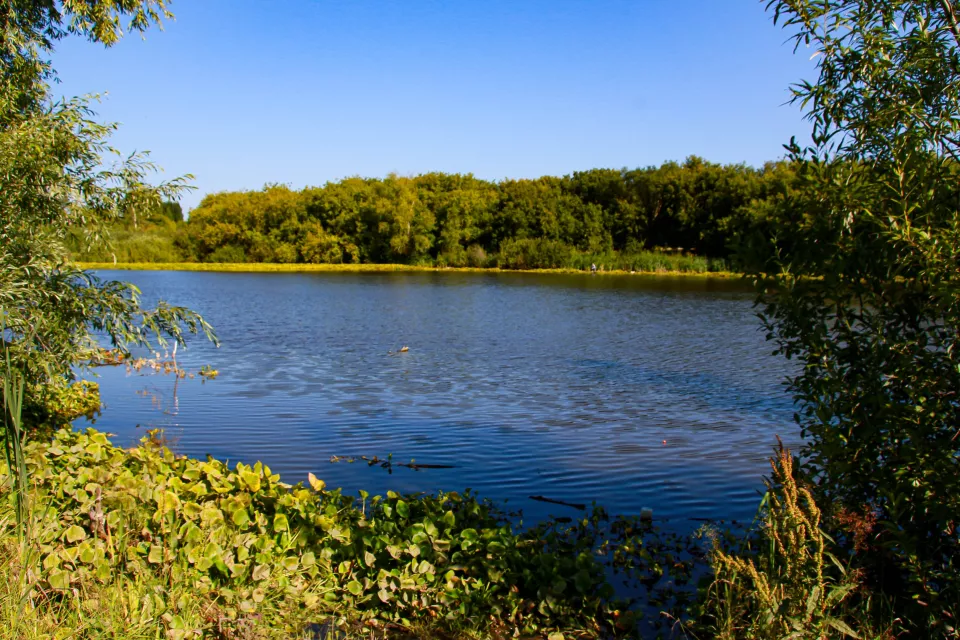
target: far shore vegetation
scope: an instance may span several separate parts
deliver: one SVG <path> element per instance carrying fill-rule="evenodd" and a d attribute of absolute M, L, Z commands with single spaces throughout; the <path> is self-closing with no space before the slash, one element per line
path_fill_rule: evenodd
<path fill-rule="evenodd" d="M 735 270 L 736 247 L 754 235 L 769 236 L 774 228 L 773 205 L 793 190 L 797 173 L 790 162 L 772 162 L 759 169 L 741 165 L 718 165 L 693 156 L 684 162 L 638 169 L 593 169 L 564 176 L 494 182 L 459 174 L 430 173 L 412 177 L 350 178 L 300 190 L 273 184 L 256 191 L 216 193 L 206 196 L 187 218 L 174 201 L 116 221 L 108 230 L 109 244 L 90 244 L 78 231 L 67 239 L 73 258 L 81 262 L 151 263 L 379 264 L 450 268 L 553 269 L 653 272 L 721 272 Z"/>
<path fill-rule="evenodd" d="M 190 262 L 174 263 L 152 262 L 129 263 L 95 262 L 81 262 L 77 265 L 88 270 L 173 271 L 274 273 L 349 273 L 372 272 L 429 272 L 472 273 L 527 273 L 550 274 L 578 274 L 591 273 L 589 269 L 558 268 L 528 269 L 519 270 L 494 267 L 443 267 L 420 265 L 386 264 L 311 264 L 267 263 L 200 263 Z M 740 278 L 740 274 L 724 271 L 702 271 L 693 269 L 683 270 L 665 260 L 664 266 L 650 271 L 630 271 L 619 269 L 597 269 L 595 276 L 617 276 L 632 275 L 678 277 L 725 278 Z"/>

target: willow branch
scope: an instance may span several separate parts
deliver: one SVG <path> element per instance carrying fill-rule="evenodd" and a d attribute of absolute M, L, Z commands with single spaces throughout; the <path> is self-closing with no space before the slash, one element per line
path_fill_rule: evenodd
<path fill-rule="evenodd" d="M 953 8 L 951 0 L 939 0 L 939 3 L 947 19 L 950 29 L 955 41 L 960 45 L 960 26 Z"/>

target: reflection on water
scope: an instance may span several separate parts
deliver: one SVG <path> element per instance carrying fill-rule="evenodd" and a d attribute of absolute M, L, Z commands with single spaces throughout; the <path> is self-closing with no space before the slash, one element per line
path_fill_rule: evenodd
<path fill-rule="evenodd" d="M 197 338 L 177 359 L 191 371 L 210 363 L 221 372 L 217 380 L 181 379 L 174 395 L 174 377 L 128 375 L 121 369 L 99 369 L 105 410 L 97 426 L 116 435 L 116 444 L 131 445 L 150 427 L 164 426 L 180 453 L 249 462 L 262 460 L 291 483 L 313 472 L 333 486 L 378 492 L 460 490 L 467 486 L 523 512 L 527 521 L 549 513 L 569 515 L 570 508 L 529 498 L 536 495 L 570 503 L 599 502 L 613 512 L 634 513 L 648 506 L 661 518 L 749 518 L 754 512 L 767 456 L 778 434 L 789 443 L 797 441 L 790 400 L 781 387 L 788 365 L 770 354 L 751 307 L 751 297 L 737 282 L 697 279 L 451 273 L 263 274 L 164 272 L 103 272 L 104 276 L 135 282 L 149 299 L 159 297 L 197 309 L 215 326 L 224 345 L 218 350 Z M 391 453 L 394 461 L 441 468 L 398 467 L 387 473 L 378 465 L 330 463 L 330 456 L 384 458 Z"/>

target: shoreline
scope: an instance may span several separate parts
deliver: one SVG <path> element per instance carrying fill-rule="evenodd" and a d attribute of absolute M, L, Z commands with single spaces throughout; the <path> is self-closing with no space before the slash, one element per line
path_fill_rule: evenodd
<path fill-rule="evenodd" d="M 589 271 L 570 268 L 536 269 L 504 269 L 497 267 L 484 268 L 478 267 L 440 267 L 394 264 L 297 264 L 275 263 L 142 263 L 76 262 L 77 267 L 87 270 L 168 271 L 228 272 L 273 273 L 339 273 L 384 272 L 489 273 L 590 275 Z M 740 273 L 725 271 L 712 272 L 702 271 L 638 271 L 610 270 L 594 272 L 598 276 L 696 277 L 703 278 L 732 279 L 743 277 Z"/>

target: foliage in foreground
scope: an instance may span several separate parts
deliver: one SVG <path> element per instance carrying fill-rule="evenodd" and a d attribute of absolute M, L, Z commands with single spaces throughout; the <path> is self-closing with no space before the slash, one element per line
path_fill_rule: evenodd
<path fill-rule="evenodd" d="M 864 638 L 885 637 L 868 630 L 872 625 L 857 602 L 858 575 L 848 571 L 835 555 L 837 545 L 823 530 L 822 514 L 810 490 L 799 482 L 794 471 L 795 462 L 789 451 L 781 446 L 775 458 L 771 459 L 772 474 L 760 510 L 759 525 L 735 552 L 716 545 L 710 555 L 714 576 L 709 587 L 702 593 L 698 636 L 720 640 L 763 640 L 785 638 L 800 640 L 821 640 L 827 638 Z"/>
<path fill-rule="evenodd" d="M 562 632 L 568 637 L 627 636 L 635 631 L 634 616 L 617 603 L 591 548 L 545 527 L 520 535 L 489 507 L 468 493 L 431 496 L 346 497 L 311 476 L 309 487 L 286 485 L 264 465 L 229 467 L 215 460 L 201 461 L 180 457 L 148 441 L 131 451 L 115 448 L 102 433 L 61 430 L 52 441 L 27 444 L 24 453 L 32 489 L 33 534 L 20 555 L 10 556 L 4 569 L 8 582 L 23 585 L 23 595 L 8 586 L 6 597 L 16 599 L 25 594 L 29 602 L 17 624 L 29 626 L 45 616 L 64 622 L 72 613 L 82 619 L 85 635 L 135 630 L 162 629 L 174 637 L 190 637 L 197 632 L 240 638 L 247 628 L 268 636 L 303 631 L 307 623 L 327 622 L 436 635 L 475 636 L 547 635 Z M 83 615 L 103 597 L 115 598 L 130 615 Z M 13 517 L 11 494 L 5 492 L 0 520 L 9 526 Z M 143 599 L 135 603 L 124 593 L 128 588 Z M 0 539 L 10 546 L 9 530 Z"/>
<path fill-rule="evenodd" d="M 72 383 L 76 370 L 104 338 L 119 348 L 165 341 L 164 335 L 182 343 L 185 333 L 202 331 L 213 338 L 211 327 L 193 311 L 161 302 L 152 310 L 140 304 L 139 292 L 133 285 L 104 281 L 70 263 L 65 243 L 75 233 L 96 247 L 106 227 L 156 209 L 163 198 L 175 197 L 187 186 L 185 177 L 152 186 L 146 181 L 157 168 L 145 154 L 121 155 L 109 145 L 115 125 L 94 122 L 90 98 L 57 99 L 49 86 L 55 75 L 48 59 L 56 42 L 72 33 L 109 46 L 126 30 L 144 32 L 170 16 L 164 0 L 120 0 L 56 2 L 49 0 L 5 2 L 0 13 L 0 319 L 4 351 L 30 388 L 30 401 L 48 392 L 47 388 Z M 44 410 L 42 403 L 25 409 L 24 419 Z M 169 205 L 169 220 L 176 216 Z"/>
<path fill-rule="evenodd" d="M 960 215 L 955 167 L 960 151 L 960 31 L 954 2 L 943 0 L 773 0 L 777 17 L 793 32 L 797 44 L 816 48 L 819 79 L 795 87 L 795 100 L 805 106 L 814 130 L 812 148 L 790 147 L 798 179 L 793 195 L 776 206 L 783 233 L 759 243 L 746 269 L 758 280 L 762 315 L 779 352 L 803 365 L 789 387 L 800 407 L 796 418 L 809 442 L 801 455 L 808 477 L 815 479 L 814 494 L 838 532 L 836 537 L 846 561 L 861 572 L 863 585 L 874 597 L 863 602 L 878 615 L 888 606 L 901 625 L 896 632 L 915 637 L 957 637 L 960 617 L 960 431 Z"/>
<path fill-rule="evenodd" d="M 20 412 L 25 384 L 8 361 L 3 385 L 5 466 L 0 466 L 0 578 L 0 622 L 18 637 L 154 637 L 158 631 L 174 638 L 204 636 L 226 638 L 293 637 L 322 628 L 395 637 L 578 637 L 633 637 L 644 614 L 653 614 L 648 631 L 666 630 L 661 610 L 683 619 L 694 592 L 693 577 L 703 572 L 704 547 L 698 541 L 660 529 L 643 516 L 610 518 L 602 508 L 571 505 L 585 513 L 579 518 L 551 518 L 519 533 L 511 529 L 516 517 L 466 493 L 373 497 L 362 491 L 354 500 L 309 475 L 309 488 L 285 484 L 261 464 L 231 468 L 216 460 L 199 461 L 177 456 L 162 446 L 162 434 L 153 431 L 137 449 L 118 449 L 97 431 L 23 432 Z M 53 398 L 46 415 L 67 421 L 83 415 L 99 402 L 96 388 L 77 384 Z M 112 361 L 119 354 L 103 353 L 101 361 Z"/>

